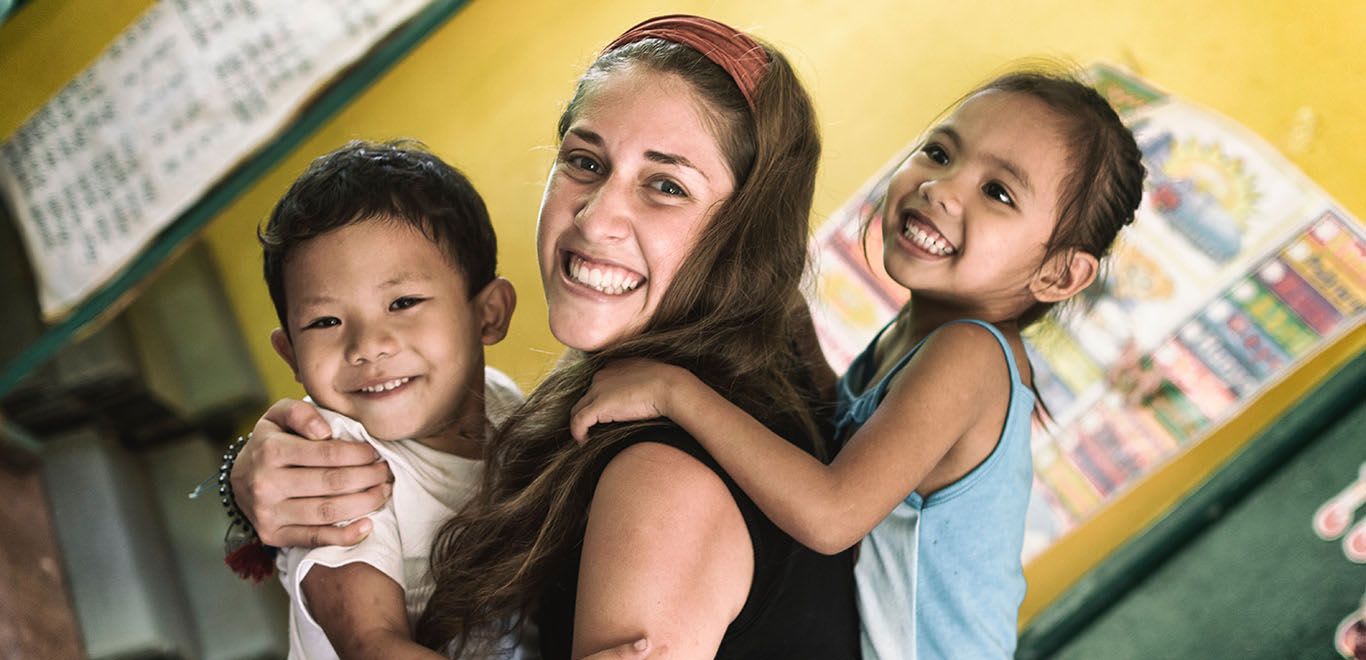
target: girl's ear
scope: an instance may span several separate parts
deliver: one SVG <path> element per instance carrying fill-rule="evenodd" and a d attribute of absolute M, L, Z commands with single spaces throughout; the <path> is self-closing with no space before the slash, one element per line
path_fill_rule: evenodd
<path fill-rule="evenodd" d="M 493 345 L 505 338 L 509 328 L 511 318 L 517 303 L 515 290 L 510 281 L 501 277 L 496 277 L 475 296 L 475 308 L 480 320 L 479 332 L 483 345 Z"/>
<path fill-rule="evenodd" d="M 1078 250 L 1072 250 L 1052 257 L 1036 274 L 1030 284 L 1030 291 L 1040 303 L 1056 303 L 1070 298 L 1090 285 L 1097 278 L 1099 267 L 1098 260 L 1094 255 Z"/>

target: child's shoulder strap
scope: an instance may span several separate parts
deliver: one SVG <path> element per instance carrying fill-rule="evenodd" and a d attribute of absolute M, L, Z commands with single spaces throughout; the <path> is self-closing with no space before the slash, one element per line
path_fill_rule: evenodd
<path fill-rule="evenodd" d="M 1022 379 L 1017 367 L 1013 351 L 1003 334 L 992 324 L 981 319 L 954 319 L 935 329 L 937 330 L 952 324 L 969 324 L 979 326 L 987 330 L 996 340 L 1002 350 L 1012 383 L 1023 383 Z"/>

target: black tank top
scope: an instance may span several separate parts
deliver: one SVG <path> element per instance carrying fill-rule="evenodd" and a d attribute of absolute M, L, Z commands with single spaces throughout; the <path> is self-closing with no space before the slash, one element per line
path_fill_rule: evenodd
<path fill-rule="evenodd" d="M 650 441 L 674 447 L 696 458 L 722 478 L 743 516 L 754 550 L 754 573 L 749 594 L 739 615 L 727 629 L 716 655 L 718 659 L 850 660 L 860 658 L 860 652 L 853 575 L 853 550 L 826 557 L 801 545 L 772 523 L 691 436 L 677 426 L 671 425 L 643 430 L 637 442 Z M 570 659 L 580 554 L 579 549 L 565 559 L 543 592 L 536 615 L 543 657 L 548 660 Z M 597 471 L 598 475 L 616 453 L 634 443 L 626 442 L 604 457 Z M 791 440 L 803 434 L 784 435 Z"/>

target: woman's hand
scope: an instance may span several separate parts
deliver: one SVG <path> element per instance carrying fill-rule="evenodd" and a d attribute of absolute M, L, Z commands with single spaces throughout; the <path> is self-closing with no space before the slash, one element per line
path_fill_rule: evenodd
<path fill-rule="evenodd" d="M 232 468 L 231 485 L 238 506 L 254 525 L 263 543 L 275 546 L 316 547 L 322 545 L 354 545 L 367 536 L 372 528 L 369 519 L 358 519 L 341 528 L 333 523 L 359 517 L 380 508 L 390 495 L 392 475 L 387 465 L 368 444 L 351 442 L 318 442 L 330 438 L 330 428 L 315 407 L 301 401 L 286 399 L 276 403 L 255 426 L 252 437 L 241 450 Z M 303 437 L 290 433 L 290 429 L 303 433 Z"/>
<path fill-rule="evenodd" d="M 642 420 L 669 416 L 675 390 L 693 375 L 680 367 L 644 359 L 627 359 L 610 363 L 597 372 L 589 389 L 571 410 L 571 434 L 579 444 L 586 442 L 589 429 L 596 424 Z"/>

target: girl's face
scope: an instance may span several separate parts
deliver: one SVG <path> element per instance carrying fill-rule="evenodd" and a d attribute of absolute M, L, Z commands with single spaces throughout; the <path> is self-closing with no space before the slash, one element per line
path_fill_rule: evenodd
<path fill-rule="evenodd" d="M 563 139 L 543 197 L 538 220 L 538 253 L 552 334 L 561 342 L 574 349 L 594 352 L 638 331 L 654 312 L 697 237 L 715 209 L 734 191 L 734 179 L 715 139 L 702 118 L 704 103 L 680 77 L 629 65 L 600 80 L 583 103 Z"/>
<path fill-rule="evenodd" d="M 1068 167 L 1068 155 L 1058 117 L 1043 102 L 1023 94 L 987 90 L 972 97 L 929 133 L 919 150 L 899 168 L 890 181 L 882 225 L 885 269 L 894 280 L 912 290 L 917 300 L 936 300 L 989 320 L 1013 318 L 1035 302 L 1029 286 L 1038 277 L 1045 247 L 1060 214 L 1059 201 Z"/>

